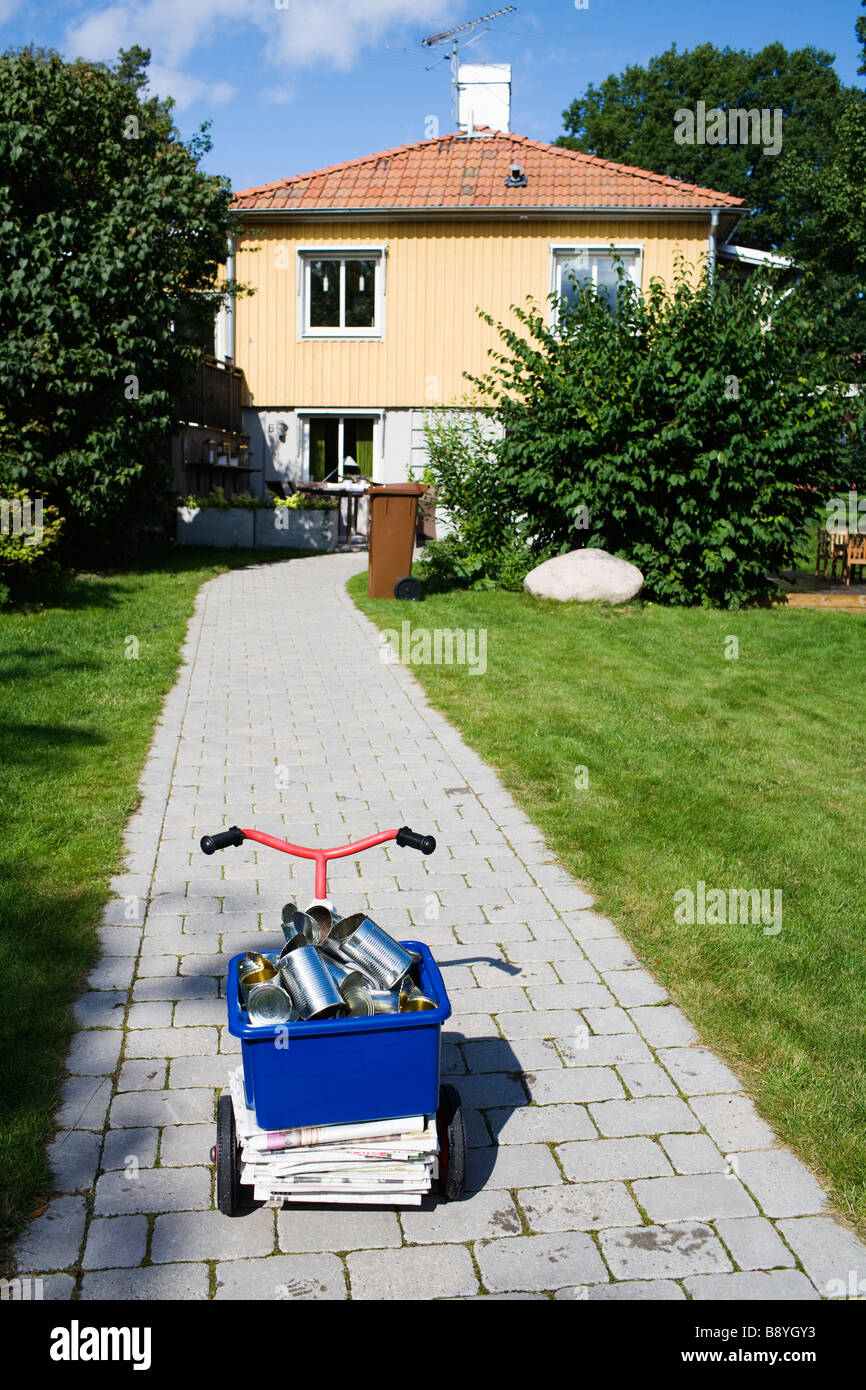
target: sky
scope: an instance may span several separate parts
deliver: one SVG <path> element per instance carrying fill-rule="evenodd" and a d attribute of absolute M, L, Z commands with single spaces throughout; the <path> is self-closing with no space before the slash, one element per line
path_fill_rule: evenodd
<path fill-rule="evenodd" d="M 136 43 L 151 50 L 151 90 L 175 98 L 175 122 L 186 139 L 209 120 L 213 147 L 202 163 L 209 171 L 226 175 L 238 190 L 428 137 L 437 128 L 443 134 L 454 129 L 449 43 L 422 47 L 422 40 L 502 7 L 502 0 L 113 0 L 0 0 L 0 50 L 33 43 L 58 50 L 64 57 L 114 61 L 119 50 Z M 854 25 L 862 11 L 857 0 L 587 0 L 522 0 L 514 11 L 465 34 L 460 61 L 512 64 L 511 130 L 537 139 L 552 140 L 563 131 L 562 111 L 590 85 L 633 64 L 643 64 L 675 43 L 681 51 L 703 42 L 755 51 L 776 40 L 789 49 L 811 46 L 836 54 L 836 69 L 844 83 L 861 85 Z"/>

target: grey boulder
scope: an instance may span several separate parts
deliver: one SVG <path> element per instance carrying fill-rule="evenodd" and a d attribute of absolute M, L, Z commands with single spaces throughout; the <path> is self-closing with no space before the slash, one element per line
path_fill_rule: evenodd
<path fill-rule="evenodd" d="M 546 561 L 529 572 L 524 581 L 524 588 L 535 597 L 553 599 L 563 602 L 572 601 L 604 601 L 613 604 L 627 602 L 638 594 L 644 584 L 644 576 L 637 567 L 602 550 L 584 548 Z"/>

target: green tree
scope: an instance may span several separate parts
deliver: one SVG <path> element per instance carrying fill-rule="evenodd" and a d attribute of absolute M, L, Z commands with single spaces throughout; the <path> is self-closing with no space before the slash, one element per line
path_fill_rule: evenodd
<path fill-rule="evenodd" d="M 861 435 L 853 428 L 843 386 L 826 386 L 837 379 L 837 363 L 825 355 L 804 366 L 804 342 L 810 330 L 796 295 L 777 296 L 770 281 L 723 279 L 693 283 L 682 261 L 672 288 L 655 279 L 643 297 L 622 271 L 614 315 L 590 283 L 578 283 L 571 308 L 551 326 L 548 314 L 535 304 L 515 309 L 518 329 L 496 325 L 505 350 L 494 354 L 494 367 L 474 383 L 505 429 L 498 451 L 497 487 L 508 495 L 513 511 L 528 518 L 534 550 L 563 552 L 586 545 L 624 555 L 644 571 L 647 597 L 670 603 L 735 607 L 774 595 L 772 573 L 794 562 L 805 525 L 827 498 L 846 488 L 858 469 Z"/>
<path fill-rule="evenodd" d="M 166 480 L 160 459 L 196 349 L 189 344 L 188 324 L 211 321 L 220 296 L 215 288 L 218 268 L 226 260 L 230 196 L 227 180 L 201 172 L 197 162 L 210 147 L 206 128 L 185 144 L 172 124 L 171 103 L 142 98 L 149 52 L 137 48 L 121 54 L 117 66 L 64 61 L 58 54 L 30 48 L 0 57 L 0 483 L 30 485 L 60 508 L 71 536 L 108 539 L 119 531 L 128 508 L 155 494 Z"/>
<path fill-rule="evenodd" d="M 801 271 L 800 297 L 814 318 L 815 332 L 848 356 L 841 369 L 845 376 L 862 379 L 862 361 L 866 352 L 866 93 L 856 87 L 847 91 L 835 125 L 834 140 L 826 157 L 819 163 L 797 150 L 789 151 L 779 165 L 778 186 L 785 199 L 789 238 L 785 247 Z M 866 73 L 866 17 L 859 16 L 854 29 L 862 46 L 859 73 Z"/>
<path fill-rule="evenodd" d="M 847 94 L 832 66 L 834 55 L 809 47 L 790 52 L 776 42 L 755 53 L 707 44 L 679 53 L 675 45 L 643 66 L 628 66 L 621 75 L 612 74 L 578 98 L 562 113 L 567 134 L 558 137 L 557 144 L 744 197 L 750 209 L 735 234 L 734 241 L 764 249 L 779 248 L 790 238 L 792 227 L 778 184 L 778 156 L 764 153 L 763 144 L 678 144 L 674 137 L 677 110 L 695 110 L 701 100 L 710 108 L 782 111 L 782 148 L 819 168 L 833 156 L 837 123 Z"/>

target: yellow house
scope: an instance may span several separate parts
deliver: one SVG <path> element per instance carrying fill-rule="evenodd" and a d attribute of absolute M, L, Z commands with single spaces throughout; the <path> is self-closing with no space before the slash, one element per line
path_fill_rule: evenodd
<path fill-rule="evenodd" d="M 218 354 L 230 356 L 244 370 L 252 398 L 244 423 L 263 483 L 366 475 L 377 481 L 401 481 L 424 466 L 423 419 L 430 407 L 458 405 L 469 389 L 463 373 L 483 374 L 499 337 L 476 313 L 477 306 L 505 324 L 516 324 L 510 309 L 531 295 L 542 304 L 552 291 L 568 294 L 572 274 L 591 279 L 607 294 L 617 284 L 611 244 L 640 288 L 658 275 L 669 282 L 678 251 L 695 267 L 706 257 L 710 264 L 747 209 L 739 198 L 499 130 L 471 128 L 236 193 L 233 206 L 243 220 L 230 273 L 256 291 L 228 306 L 218 326 Z"/>

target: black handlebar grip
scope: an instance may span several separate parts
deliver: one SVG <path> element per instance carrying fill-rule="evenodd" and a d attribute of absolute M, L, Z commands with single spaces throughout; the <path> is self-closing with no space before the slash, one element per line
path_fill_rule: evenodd
<path fill-rule="evenodd" d="M 436 839 L 430 835 L 424 835 L 414 832 L 407 827 L 402 827 L 395 836 L 397 845 L 416 849 L 426 855 L 433 853 L 436 848 Z"/>
<path fill-rule="evenodd" d="M 200 849 L 209 856 L 217 850 L 232 846 L 240 846 L 244 841 L 244 834 L 240 828 L 233 826 L 227 830 L 211 836 L 205 835 L 200 842 Z"/>

